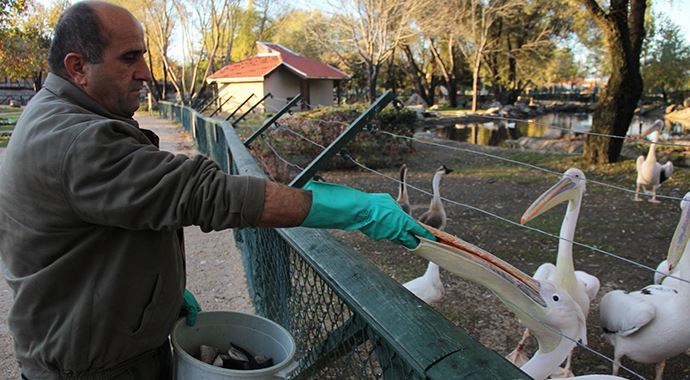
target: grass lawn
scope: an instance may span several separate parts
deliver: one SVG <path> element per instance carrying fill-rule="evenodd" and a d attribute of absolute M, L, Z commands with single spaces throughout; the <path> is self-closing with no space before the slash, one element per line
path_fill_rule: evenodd
<path fill-rule="evenodd" d="M 12 107 L 0 105 L 0 131 L 11 131 L 14 129 L 14 125 L 21 114 L 22 110 L 15 107 Z M 0 135 L 0 148 L 3 148 L 7 146 L 9 139 L 9 135 Z"/>

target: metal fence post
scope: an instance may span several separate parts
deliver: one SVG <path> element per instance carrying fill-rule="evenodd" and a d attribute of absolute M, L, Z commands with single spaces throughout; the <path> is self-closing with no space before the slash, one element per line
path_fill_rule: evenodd
<path fill-rule="evenodd" d="M 387 91 L 374 102 L 370 107 L 348 126 L 348 128 L 339 136 L 296 177 L 289 186 L 302 188 L 313 176 L 316 172 L 324 166 L 326 162 L 342 149 L 369 121 L 375 117 L 377 113 L 388 105 L 396 96 L 391 91 Z"/>
<path fill-rule="evenodd" d="M 243 101 L 231 114 L 224 119 L 226 121 L 227 121 L 236 114 L 239 109 L 243 106 L 254 96 L 255 96 L 253 92 L 252 94 Z"/>
<path fill-rule="evenodd" d="M 233 125 L 235 125 L 241 121 L 256 107 L 269 97 L 272 97 L 272 95 L 269 91 L 265 96 L 252 106 L 244 113 L 232 122 Z"/>
<path fill-rule="evenodd" d="M 211 100 L 207 103 L 204 104 L 198 111 L 199 113 L 203 113 L 211 104 L 219 98 L 220 94 L 213 96 Z"/>
<path fill-rule="evenodd" d="M 244 141 L 244 144 L 247 148 L 251 143 L 254 140 L 273 124 L 285 113 L 289 111 L 302 97 L 301 94 L 297 94 L 294 98 L 289 101 L 286 105 L 270 118 L 266 120 L 262 126 L 254 132 Z"/>
<path fill-rule="evenodd" d="M 234 97 L 233 96 L 229 96 L 226 100 L 221 103 L 219 107 L 218 107 L 213 111 L 209 117 L 213 117 L 217 112 L 221 110 L 224 105 L 230 100 Z"/>

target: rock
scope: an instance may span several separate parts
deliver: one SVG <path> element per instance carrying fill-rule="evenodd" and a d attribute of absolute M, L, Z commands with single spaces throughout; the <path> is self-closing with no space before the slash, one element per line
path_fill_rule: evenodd
<path fill-rule="evenodd" d="M 413 93 L 407 100 L 404 104 L 407 106 L 411 106 L 413 105 L 417 106 L 421 106 L 424 108 L 428 107 L 428 106 L 421 96 L 417 93 Z"/>

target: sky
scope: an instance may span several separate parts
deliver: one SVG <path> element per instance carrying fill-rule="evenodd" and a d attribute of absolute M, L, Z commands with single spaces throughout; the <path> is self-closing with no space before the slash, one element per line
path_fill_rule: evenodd
<path fill-rule="evenodd" d="M 664 15 L 671 19 L 674 23 L 680 27 L 684 34 L 686 42 L 690 45 L 690 0 L 652 0 L 652 9 L 655 13 L 659 13 Z M 316 2 L 312 0 L 292 0 L 291 4 L 300 9 L 323 9 L 327 8 L 326 2 L 320 1 Z M 41 3 L 45 5 L 51 4 L 54 0 L 37 0 Z M 182 44 L 173 42 L 174 47 Z M 320 5 L 314 5 L 315 3 Z"/>
<path fill-rule="evenodd" d="M 676 0 L 672 1 L 666 0 L 657 0 L 652 2 L 652 10 L 665 15 L 671 19 L 673 23 L 679 26 L 683 32 L 687 43 L 690 44 L 690 0 Z"/>

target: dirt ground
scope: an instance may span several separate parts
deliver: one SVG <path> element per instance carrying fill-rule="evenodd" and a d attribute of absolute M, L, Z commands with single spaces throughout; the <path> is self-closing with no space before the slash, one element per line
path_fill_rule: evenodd
<path fill-rule="evenodd" d="M 241 259 L 230 231 L 203 233 L 198 227 L 186 227 L 185 238 L 187 273 L 187 288 L 195 295 L 203 310 L 231 310 L 254 314 L 254 310 L 248 295 Z M 7 316 L 12 303 L 12 293 L 4 280 L 0 280 L 0 379 L 19 379 L 19 371 L 14 358 L 13 344 L 7 327 Z M 144 114 L 139 114 L 135 117 L 140 123 L 141 127 L 154 130 L 161 138 L 161 149 L 181 154 L 192 155 L 196 153 L 190 138 L 180 127 L 166 120 Z M 4 149 L 0 148 L 0 164 L 2 159 Z"/>
<path fill-rule="evenodd" d="M 406 158 L 409 184 L 431 192 L 431 180 L 434 169 L 442 163 L 455 170 L 442 180 L 443 197 L 517 221 L 530 204 L 544 191 L 557 181 L 557 176 L 543 173 L 473 154 L 451 151 L 417 144 L 415 153 Z M 588 183 L 578 224 L 575 241 L 586 243 L 654 268 L 664 258 L 679 216 L 679 201 L 663 200 L 661 204 L 632 201 L 632 194 Z M 468 208 L 445 202 L 448 219 L 447 231 L 499 256 L 531 275 L 542 262 L 556 262 L 557 240 L 507 223 Z M 445 287 L 444 297 L 432 306 L 486 346 L 504 355 L 512 351 L 523 330 L 516 319 L 490 292 L 441 269 L 441 277 Z M 598 277 L 601 282 L 601 289 L 591 307 L 588 322 L 589 347 L 611 358 L 612 348 L 601 335 L 598 319 L 600 298 L 607 292 L 615 289 L 636 290 L 652 282 L 653 273 L 597 252 L 575 246 L 574 251 L 575 267 Z M 422 275 L 427 265 L 426 261 L 390 243 L 373 242 L 359 233 L 335 232 L 338 237 L 371 259 L 386 273 L 401 283 Z M 347 172 L 322 172 L 326 180 L 354 186 L 367 191 L 397 194 L 397 183 L 371 173 Z M 595 374 L 610 374 L 611 366 L 609 362 L 579 347 L 574 353 L 573 368 L 576 375 Z M 558 236 L 565 207 L 557 206 L 529 224 Z M 667 379 L 690 379 L 690 357 L 681 355 L 668 361 L 665 373 Z M 427 209 L 430 196 L 410 189 L 413 216 L 419 216 Z M 661 188 L 660 193 L 681 198 L 690 189 L 680 180 L 670 180 Z M 563 172 L 574 162 L 572 157 L 555 155 L 541 163 Z M 654 378 L 654 366 L 638 364 L 624 358 L 623 364 L 647 378 Z M 626 162 L 631 171 L 614 184 L 634 190 L 635 173 L 634 162 Z M 495 154 L 506 154 L 502 148 L 480 148 L 473 145 L 471 149 L 480 149 Z M 381 170 L 392 177 L 397 177 L 397 169 Z M 619 375 L 629 378 L 638 378 L 622 370 Z M 530 352 L 534 352 L 535 344 L 533 340 Z M 469 147 L 458 142 L 457 146 Z M 677 172 L 688 169 L 676 168 Z"/>

